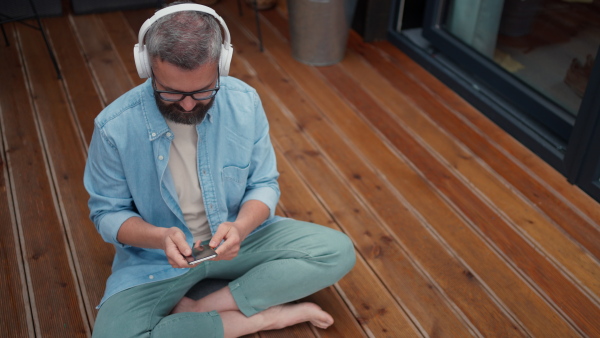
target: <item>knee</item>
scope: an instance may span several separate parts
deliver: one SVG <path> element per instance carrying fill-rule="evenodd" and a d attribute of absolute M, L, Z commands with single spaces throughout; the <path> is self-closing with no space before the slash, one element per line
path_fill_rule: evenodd
<path fill-rule="evenodd" d="M 332 254 L 332 269 L 339 275 L 338 279 L 340 279 L 350 271 L 354 267 L 356 260 L 356 253 L 351 239 L 344 233 L 336 231 L 334 236 L 330 236 L 329 242 L 331 246 Z"/>

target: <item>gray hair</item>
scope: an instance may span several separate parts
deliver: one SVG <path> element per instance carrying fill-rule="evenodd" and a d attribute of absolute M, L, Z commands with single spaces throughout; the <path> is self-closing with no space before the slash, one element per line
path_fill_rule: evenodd
<path fill-rule="evenodd" d="M 212 15 L 196 11 L 184 11 L 170 14 L 159 19 L 152 25 L 146 34 L 146 45 L 152 64 L 157 57 L 162 61 L 166 61 L 186 70 L 192 70 L 204 64 L 214 62 L 218 64 L 221 51 L 222 37 L 220 24 Z"/>

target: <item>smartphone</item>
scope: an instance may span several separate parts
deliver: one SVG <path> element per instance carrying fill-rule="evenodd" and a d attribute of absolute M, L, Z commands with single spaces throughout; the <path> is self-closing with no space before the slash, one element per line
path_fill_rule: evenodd
<path fill-rule="evenodd" d="M 196 247 L 193 248 L 192 252 L 192 256 L 187 258 L 191 258 L 192 260 L 188 262 L 189 265 L 193 265 L 201 262 L 207 260 L 214 258 L 218 255 L 217 254 L 214 249 L 210 248 L 207 244 L 206 246 L 201 246 L 200 248 Z"/>

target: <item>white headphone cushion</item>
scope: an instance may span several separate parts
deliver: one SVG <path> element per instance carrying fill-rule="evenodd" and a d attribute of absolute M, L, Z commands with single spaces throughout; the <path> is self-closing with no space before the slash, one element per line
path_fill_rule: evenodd
<path fill-rule="evenodd" d="M 233 48 L 230 44 L 229 47 L 230 48 L 226 48 L 224 44 L 223 44 L 221 48 L 221 54 L 219 63 L 220 73 L 221 76 L 228 76 L 231 61 L 233 53 Z"/>
<path fill-rule="evenodd" d="M 141 79 L 142 78 L 147 78 L 151 77 L 151 69 L 148 58 L 147 49 L 144 49 L 144 52 L 139 52 L 139 45 L 135 43 L 134 50 L 134 56 L 136 68 Z"/>

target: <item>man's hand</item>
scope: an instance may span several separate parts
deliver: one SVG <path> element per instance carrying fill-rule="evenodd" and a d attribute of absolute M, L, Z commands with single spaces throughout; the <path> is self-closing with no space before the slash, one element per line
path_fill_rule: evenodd
<path fill-rule="evenodd" d="M 187 263 L 189 262 L 183 257 L 191 256 L 192 252 L 191 248 L 187 243 L 186 238 L 182 230 L 176 227 L 172 227 L 166 230 L 163 239 L 163 245 L 162 249 L 164 250 L 170 265 L 175 268 L 188 268 L 192 267 Z"/>
<path fill-rule="evenodd" d="M 246 236 L 247 235 L 241 233 L 240 229 L 237 227 L 235 222 L 225 222 L 218 226 L 217 231 L 210 241 L 209 246 L 213 248 L 217 247 L 223 240 L 224 242 L 217 249 L 216 251 L 218 255 L 214 260 L 230 260 L 236 257 L 240 249 L 241 243 Z"/>

